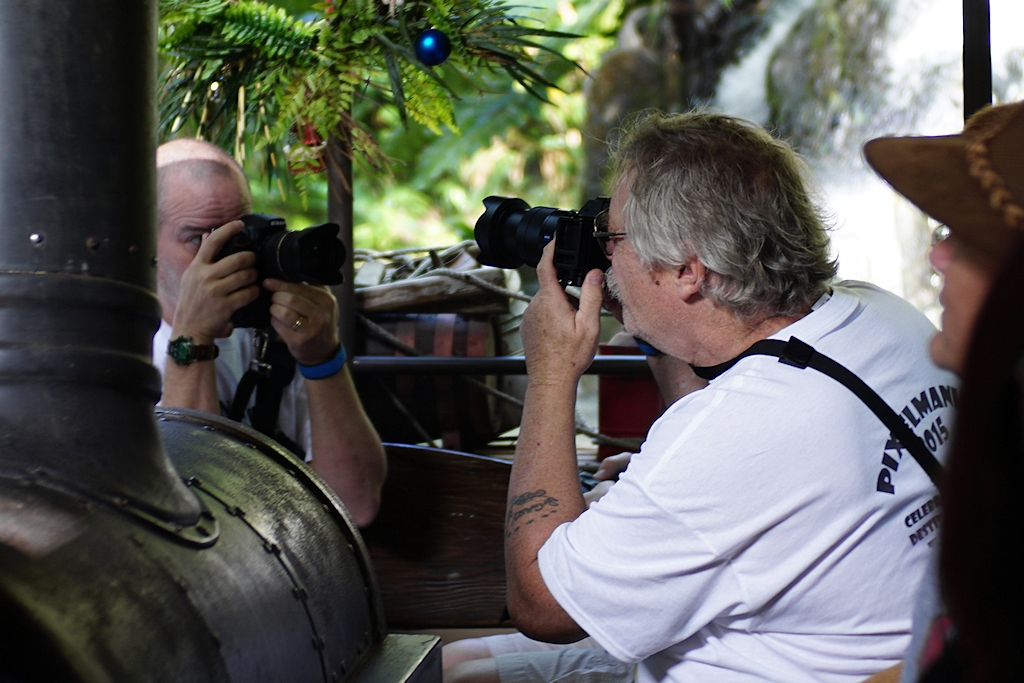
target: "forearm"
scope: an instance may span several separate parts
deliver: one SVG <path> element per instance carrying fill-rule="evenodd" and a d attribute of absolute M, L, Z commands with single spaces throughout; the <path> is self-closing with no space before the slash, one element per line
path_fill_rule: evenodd
<path fill-rule="evenodd" d="M 587 273 L 575 306 L 559 285 L 553 262 L 554 244 L 546 246 L 537 267 L 539 290 L 528 307 L 520 329 L 527 361 L 528 383 L 521 426 L 509 487 L 505 541 L 508 609 L 517 627 L 530 637 L 555 642 L 571 642 L 585 635 L 550 593 L 539 570 L 538 552 L 558 525 L 575 520 L 585 509 L 576 461 L 574 411 L 578 379 L 594 359 L 600 328 L 602 273 L 596 269 Z"/>
<path fill-rule="evenodd" d="M 381 492 L 386 474 L 386 460 L 382 444 L 360 402 L 347 366 L 329 378 L 306 381 L 311 427 L 311 466 L 340 497 L 357 525 L 363 527 L 372 522 L 380 506 Z"/>
<path fill-rule="evenodd" d="M 528 385 L 522 423 L 509 485 L 505 540 L 508 608 L 518 628 L 531 637 L 559 642 L 572 642 L 585 635 L 560 606 L 548 590 L 539 571 L 538 552 L 558 525 L 576 519 L 585 509 L 576 461 L 574 411 L 577 385 L 570 378 L 562 382 Z"/>
<path fill-rule="evenodd" d="M 216 370 L 214 361 L 201 361 L 182 366 L 168 359 L 165 367 L 163 391 L 160 404 L 165 407 L 190 408 L 220 415 L 220 406 L 216 383 Z"/>
<path fill-rule="evenodd" d="M 668 355 L 648 356 L 647 360 L 666 406 L 670 406 L 676 401 L 684 396 L 707 386 L 708 382 L 695 374 L 692 368 L 688 363 Z"/>

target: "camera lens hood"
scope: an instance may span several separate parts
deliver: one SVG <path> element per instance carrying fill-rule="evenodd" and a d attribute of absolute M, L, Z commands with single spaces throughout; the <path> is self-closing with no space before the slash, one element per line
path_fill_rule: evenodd
<path fill-rule="evenodd" d="M 480 262 L 486 265 L 504 268 L 517 268 L 523 265 L 535 267 L 540 260 L 544 247 L 552 240 L 561 221 L 566 218 L 573 219 L 574 212 L 548 207 L 531 207 L 521 199 L 492 196 L 484 199 L 485 211 L 476 223 L 474 235 L 481 250 Z"/>

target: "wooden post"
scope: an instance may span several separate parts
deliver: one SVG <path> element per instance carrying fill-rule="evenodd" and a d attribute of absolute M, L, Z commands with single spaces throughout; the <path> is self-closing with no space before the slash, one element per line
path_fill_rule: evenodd
<path fill-rule="evenodd" d="M 339 238 L 344 244 L 347 255 L 343 270 L 344 280 L 342 284 L 332 287 L 332 291 L 337 299 L 339 308 L 339 338 L 351 355 L 354 351 L 355 311 L 354 305 L 353 228 L 353 183 L 351 149 L 350 139 L 346 138 L 332 137 L 328 145 L 328 221 L 336 223 L 340 226 Z"/>

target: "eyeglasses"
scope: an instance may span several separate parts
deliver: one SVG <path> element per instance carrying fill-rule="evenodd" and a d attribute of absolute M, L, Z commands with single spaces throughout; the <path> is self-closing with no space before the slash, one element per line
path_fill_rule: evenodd
<path fill-rule="evenodd" d="M 606 256 L 610 259 L 614 250 L 613 245 L 614 240 L 623 239 L 627 236 L 626 232 L 620 232 L 597 231 L 592 234 L 598 242 Z"/>
<path fill-rule="evenodd" d="M 933 220 L 929 218 L 929 227 L 933 227 L 931 238 L 931 246 L 934 247 L 939 243 L 947 239 L 951 236 L 951 229 L 946 225 Z"/>

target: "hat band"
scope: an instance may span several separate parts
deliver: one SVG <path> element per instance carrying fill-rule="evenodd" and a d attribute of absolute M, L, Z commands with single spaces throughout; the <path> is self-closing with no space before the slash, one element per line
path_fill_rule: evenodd
<path fill-rule="evenodd" d="M 987 142 L 995 132 L 981 139 L 973 141 L 966 148 L 969 175 L 977 180 L 983 191 L 988 194 L 989 204 L 992 210 L 1002 215 L 1004 223 L 1012 229 L 1024 228 L 1024 209 L 1013 201 L 1014 197 L 1007 188 L 1005 182 L 993 166 L 989 157 L 989 151 Z"/>

